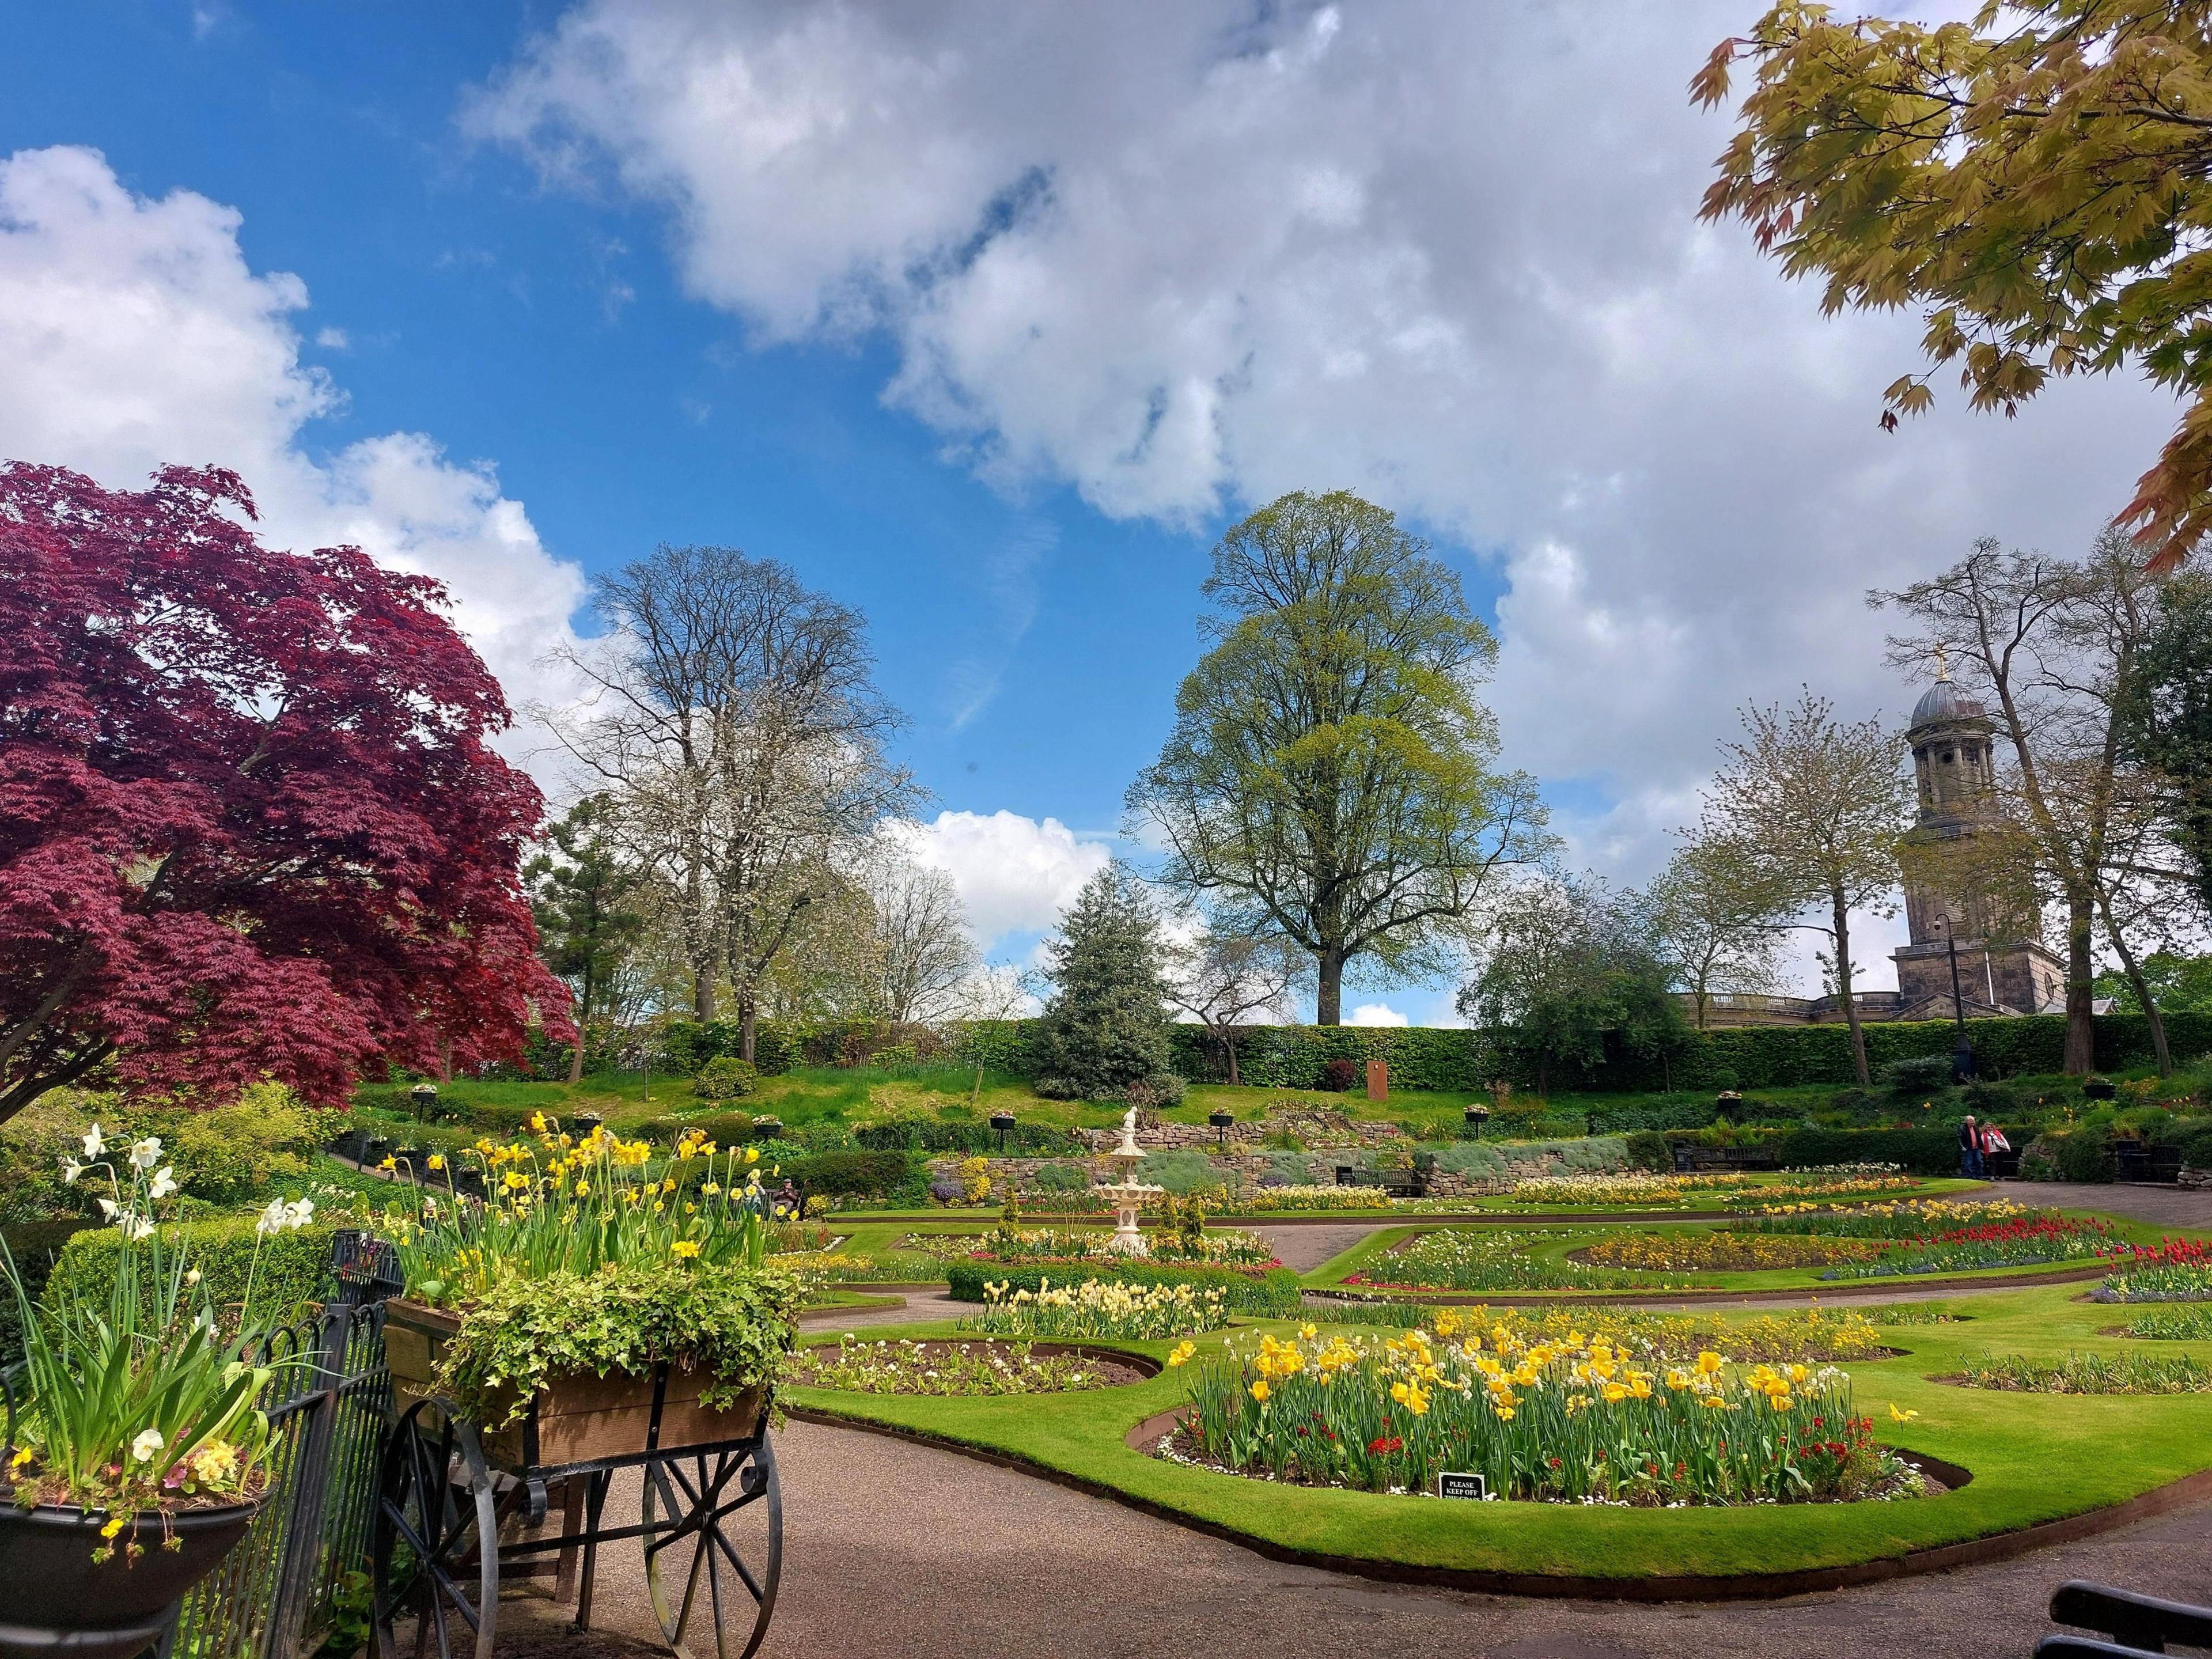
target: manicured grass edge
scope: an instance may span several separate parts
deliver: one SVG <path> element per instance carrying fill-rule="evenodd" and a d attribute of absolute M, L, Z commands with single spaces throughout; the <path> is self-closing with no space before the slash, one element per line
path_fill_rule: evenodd
<path fill-rule="evenodd" d="M 1636 1601 L 1770 1600 L 2002 1560 L 2134 1523 L 2212 1498 L 2212 1469 L 2200 1471 L 2116 1504 L 2027 1527 L 1852 1564 L 1766 1573 L 1606 1577 L 1449 1567 L 1307 1550 L 1180 1510 L 1012 1451 L 985 1447 L 945 1434 L 826 1409 L 785 1403 L 780 1408 L 791 1420 L 862 1431 L 958 1455 L 1110 1501 L 1180 1527 L 1237 1545 L 1267 1559 L 1376 1580 L 1480 1592 L 1565 1599 Z"/>

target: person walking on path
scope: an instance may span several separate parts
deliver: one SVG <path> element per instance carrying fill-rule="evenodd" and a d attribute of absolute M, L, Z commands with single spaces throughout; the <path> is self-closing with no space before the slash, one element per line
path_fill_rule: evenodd
<path fill-rule="evenodd" d="M 1962 1175 L 1968 1178 L 1981 1178 L 1984 1168 L 1980 1136 L 1977 1130 L 1975 1119 L 1970 1115 L 1966 1117 L 1960 1127 L 1959 1138 Z"/>

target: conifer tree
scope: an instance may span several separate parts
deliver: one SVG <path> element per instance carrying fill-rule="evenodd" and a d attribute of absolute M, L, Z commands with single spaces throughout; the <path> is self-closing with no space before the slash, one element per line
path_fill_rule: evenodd
<path fill-rule="evenodd" d="M 1170 1069 L 1164 978 L 1156 913 L 1135 879 L 1116 862 L 1093 876 L 1063 916 L 1060 936 L 1048 946 L 1049 972 L 1056 988 L 1037 1041 L 1035 1090 L 1047 1097 L 1125 1100 L 1138 1106 L 1172 1103 L 1182 1097 L 1184 1085 Z"/>

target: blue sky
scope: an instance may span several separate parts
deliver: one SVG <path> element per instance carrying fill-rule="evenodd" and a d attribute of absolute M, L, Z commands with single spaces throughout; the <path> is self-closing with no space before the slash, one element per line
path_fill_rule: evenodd
<path fill-rule="evenodd" d="M 2128 381 L 2062 388 L 2009 427 L 1945 407 L 1896 439 L 1875 428 L 1880 388 L 1915 362 L 1913 319 L 1825 319 L 1733 231 L 1694 218 L 1727 117 L 1691 110 L 1680 88 L 1744 7 L 1718 0 L 1470 8 L 1446 0 L 1139 3 L 1098 9 L 971 0 L 920 9 L 883 0 L 586 0 L 573 6 L 105 3 L 16 9 L 0 70 L 0 450 L 129 480 L 161 459 L 240 465 L 285 536 L 344 536 L 453 585 L 463 620 L 517 698 L 556 694 L 532 664 L 566 628 L 579 577 L 667 541 L 722 541 L 782 560 L 871 617 L 884 689 L 912 717 L 905 752 L 944 812 L 934 844 L 1005 951 L 1024 950 L 1118 822 L 1122 790 L 1165 733 L 1212 538 L 1234 514 L 1290 487 L 1357 488 L 1433 533 L 1504 641 L 1494 690 L 1510 761 L 1542 778 L 1574 861 L 1639 881 L 1662 860 L 1741 704 L 1813 684 L 1851 714 L 1908 706 L 1859 595 L 1948 562 L 1978 532 L 2074 548 L 2118 505 L 2172 419 L 2172 404 Z M 1417 1019 L 1442 1012 L 1448 987 L 1392 994 Z"/>

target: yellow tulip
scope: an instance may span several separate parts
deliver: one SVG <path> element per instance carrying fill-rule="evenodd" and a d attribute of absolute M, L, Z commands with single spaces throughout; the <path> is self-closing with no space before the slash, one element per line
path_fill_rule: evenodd
<path fill-rule="evenodd" d="M 1269 1397 L 1270 1390 L 1267 1382 L 1263 1379 L 1251 1383 L 1249 1390 L 1251 1396 L 1257 1401 L 1264 1403 Z"/>

